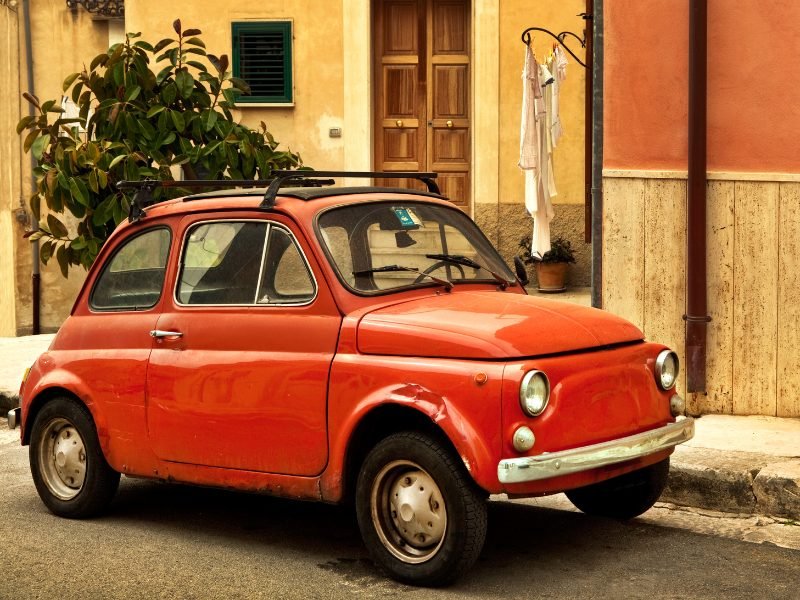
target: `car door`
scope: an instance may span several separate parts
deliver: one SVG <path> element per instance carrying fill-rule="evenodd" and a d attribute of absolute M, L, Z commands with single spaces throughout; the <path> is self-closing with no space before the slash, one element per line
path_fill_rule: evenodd
<path fill-rule="evenodd" d="M 168 461 L 254 471 L 310 476 L 321 472 L 327 461 L 326 405 L 328 377 L 342 318 L 323 279 L 313 274 L 320 271 L 304 240 L 296 234 L 288 220 L 256 218 L 217 218 L 210 220 L 190 216 L 182 225 L 182 251 L 171 301 L 157 323 L 157 342 L 149 361 L 147 389 L 147 419 L 150 442 L 158 458 Z"/>

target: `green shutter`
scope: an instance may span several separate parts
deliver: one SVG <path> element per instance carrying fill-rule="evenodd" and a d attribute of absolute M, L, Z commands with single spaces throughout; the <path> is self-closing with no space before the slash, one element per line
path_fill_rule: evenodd
<path fill-rule="evenodd" d="M 246 81 L 251 89 L 251 95 L 243 95 L 238 98 L 237 103 L 289 103 L 293 102 L 292 83 L 292 24 L 288 21 L 274 22 L 254 22 L 232 23 L 233 43 L 233 75 Z"/>

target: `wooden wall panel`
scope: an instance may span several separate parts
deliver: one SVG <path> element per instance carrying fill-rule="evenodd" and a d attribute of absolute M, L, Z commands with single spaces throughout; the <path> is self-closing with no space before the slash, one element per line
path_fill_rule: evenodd
<path fill-rule="evenodd" d="M 685 323 L 681 317 L 685 313 L 686 215 L 686 198 L 687 188 L 685 180 L 651 179 L 644 182 L 644 297 L 643 314 L 644 332 L 647 340 L 665 344 L 678 354 L 681 366 L 681 372 L 677 386 L 678 393 L 685 394 Z"/>
<path fill-rule="evenodd" d="M 779 250 L 780 254 L 778 280 L 778 336 L 777 377 L 778 381 L 777 402 L 777 417 L 800 417 L 800 183 L 780 183 L 779 202 Z"/>
<path fill-rule="evenodd" d="M 605 179 L 603 186 L 604 209 L 603 264 L 603 308 L 629 320 L 642 329 L 644 325 L 644 234 L 645 180 L 637 179 Z"/>
<path fill-rule="evenodd" d="M 752 414 L 775 415 L 777 400 L 777 334 L 778 226 L 778 209 L 779 183 L 735 182 L 734 296 L 733 363 L 733 410 L 735 414 Z"/>
<path fill-rule="evenodd" d="M 707 297 L 709 314 L 712 318 L 707 332 L 707 396 L 699 396 L 702 401 L 699 405 L 690 407 L 692 412 L 733 414 L 733 381 L 734 267 L 734 181 L 710 181 L 707 187 Z"/>

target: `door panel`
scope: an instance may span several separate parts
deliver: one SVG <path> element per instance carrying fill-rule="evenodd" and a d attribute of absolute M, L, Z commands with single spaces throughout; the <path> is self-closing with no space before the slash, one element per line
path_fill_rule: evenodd
<path fill-rule="evenodd" d="M 377 170 L 393 171 L 412 170 L 440 172 L 439 188 L 452 201 L 468 211 L 470 194 L 470 71 L 469 63 L 470 39 L 469 0 L 385 0 L 375 2 L 375 37 L 376 111 L 375 166 Z M 425 186 L 414 180 L 385 180 L 385 185 L 425 190 Z"/>
<path fill-rule="evenodd" d="M 335 352 L 341 318 L 323 278 L 310 275 L 293 244 L 284 244 L 285 250 L 278 250 L 278 234 L 291 241 L 289 223 L 270 225 L 266 248 L 256 246 L 240 226 L 237 236 L 223 241 L 209 233 L 199 234 L 203 226 L 188 229 L 201 222 L 202 217 L 188 217 L 181 235 L 212 255 L 213 260 L 201 261 L 185 249 L 181 257 L 187 268 L 206 269 L 202 277 L 190 278 L 179 272 L 178 287 L 190 292 L 171 296 L 155 328 L 181 334 L 158 339 L 150 356 L 147 378 L 147 430 L 155 455 L 167 461 L 243 470 L 309 476 L 319 474 L 327 462 L 327 388 L 329 369 Z M 213 299 L 204 288 L 215 290 L 224 282 L 221 273 L 233 273 L 236 281 L 245 277 L 240 266 L 250 262 L 242 253 L 256 257 L 255 269 L 246 276 L 258 279 L 258 292 L 251 295 L 247 305 L 221 306 L 224 298 Z M 294 232 L 312 273 L 319 273 L 319 267 L 298 233 Z M 220 218 L 213 225 L 241 224 L 241 220 Z M 252 218 L 245 223 L 263 224 L 267 221 Z M 204 304 L 210 298 L 216 305 Z"/>

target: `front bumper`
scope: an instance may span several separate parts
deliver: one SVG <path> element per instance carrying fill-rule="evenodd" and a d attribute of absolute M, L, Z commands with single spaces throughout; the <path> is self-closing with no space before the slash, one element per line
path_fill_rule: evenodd
<path fill-rule="evenodd" d="M 618 463 L 645 456 L 669 449 L 692 438 L 694 434 L 694 418 L 687 417 L 662 427 L 626 437 L 588 446 L 534 456 L 500 460 L 498 467 L 498 478 L 501 483 L 520 483 L 541 480 L 586 471 L 604 466 Z"/>
<path fill-rule="evenodd" d="M 20 424 L 21 414 L 21 408 L 17 407 L 8 411 L 7 415 L 8 429 L 14 429 Z"/>

